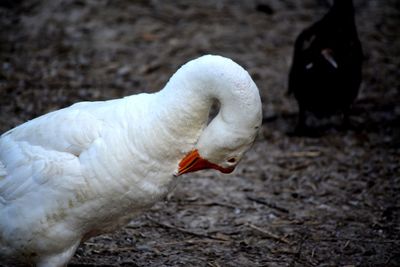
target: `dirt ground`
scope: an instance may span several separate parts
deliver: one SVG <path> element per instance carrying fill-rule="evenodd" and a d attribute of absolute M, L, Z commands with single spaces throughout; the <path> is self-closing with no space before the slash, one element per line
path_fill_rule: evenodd
<path fill-rule="evenodd" d="M 257 141 L 233 174 L 223 175 L 209 170 L 185 176 L 167 199 L 136 218 L 126 227 L 115 233 L 94 238 L 81 245 L 69 266 L 353 266 L 400 266 L 400 83 L 400 35 L 398 29 L 400 21 L 400 2 L 396 0 L 355 0 L 356 19 L 365 57 L 361 90 L 352 112 L 352 129 L 341 131 L 339 118 L 310 122 L 319 129 L 319 138 L 293 137 L 287 135 L 296 124 L 297 106 L 295 100 L 285 95 L 295 36 L 305 27 L 322 16 L 329 8 L 326 0 L 221 0 L 183 1 L 139 0 L 135 1 L 109 0 L 2 0 L 0 10 L 0 133 L 36 116 L 80 101 L 109 99 L 137 93 L 158 91 L 179 66 L 191 59 L 207 53 L 218 54 L 232 58 L 248 70 L 259 87 L 263 103 L 264 123 Z"/>

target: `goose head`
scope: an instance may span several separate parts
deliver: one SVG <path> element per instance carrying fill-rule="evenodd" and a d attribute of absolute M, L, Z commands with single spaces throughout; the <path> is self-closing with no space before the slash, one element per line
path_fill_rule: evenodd
<path fill-rule="evenodd" d="M 242 158 L 245 152 L 250 149 L 255 139 L 259 126 L 255 126 L 252 130 L 249 129 L 243 132 L 227 132 L 230 130 L 221 128 L 217 129 L 212 125 L 207 127 L 205 132 L 197 145 L 195 149 L 186 154 L 179 164 L 178 175 L 205 169 L 214 169 L 224 173 L 231 173 Z"/>
<path fill-rule="evenodd" d="M 204 76 L 208 78 L 209 82 L 206 82 L 207 94 L 212 100 L 220 102 L 220 108 L 218 113 L 212 121 L 203 129 L 197 142 L 192 150 L 185 154 L 185 156 L 180 160 L 177 175 L 181 175 L 187 173 L 205 169 L 213 169 L 218 170 L 223 173 L 231 173 L 235 168 L 245 153 L 253 144 L 262 121 L 262 106 L 258 89 L 248 73 L 241 66 L 229 59 L 217 56 L 205 56 L 197 60 L 203 63 L 204 74 L 201 80 L 206 80 Z"/>

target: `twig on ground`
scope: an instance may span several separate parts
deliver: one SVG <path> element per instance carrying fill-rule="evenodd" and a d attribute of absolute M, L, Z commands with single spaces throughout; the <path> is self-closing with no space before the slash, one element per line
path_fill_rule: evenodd
<path fill-rule="evenodd" d="M 180 240 L 172 242 L 163 243 L 157 244 L 157 247 L 164 246 L 162 247 L 168 246 L 182 244 L 195 244 L 206 243 L 204 244 L 211 243 L 218 243 L 229 242 L 225 240 L 211 239 L 200 239 L 202 240 L 194 239 L 188 239 L 186 240 Z"/>
<path fill-rule="evenodd" d="M 286 209 L 278 206 L 277 205 L 266 200 L 261 198 L 258 198 L 250 196 L 246 196 L 247 198 L 248 199 L 257 203 L 265 205 L 271 208 L 279 211 L 285 213 L 289 213 L 289 210 Z"/>
<path fill-rule="evenodd" d="M 216 267 L 220 267 L 220 265 L 216 262 L 209 262 L 208 261 L 207 266 Z"/>
<path fill-rule="evenodd" d="M 190 203 L 190 205 L 208 206 L 218 206 L 230 208 L 234 209 L 238 208 L 237 206 L 226 203 L 225 203 L 214 201 L 210 202 L 204 202 L 194 203 Z"/>
<path fill-rule="evenodd" d="M 294 263 L 300 260 L 300 258 L 303 246 L 304 241 L 304 237 L 302 237 L 299 244 L 298 248 L 292 259 L 292 261 L 290 265 L 290 266 L 294 266 L 296 264 Z"/>
<path fill-rule="evenodd" d="M 228 241 L 224 234 L 224 238 L 221 238 L 218 234 L 214 235 L 210 235 L 205 233 L 199 233 L 195 232 L 182 228 L 166 223 L 162 223 L 154 219 L 149 216 L 146 216 L 148 220 L 162 227 L 175 230 L 188 234 L 198 237 L 212 239 L 222 241 Z"/>
<path fill-rule="evenodd" d="M 287 239 L 283 237 L 281 237 L 265 229 L 263 229 L 254 225 L 250 223 L 246 223 L 245 225 L 267 236 L 271 238 L 287 244 L 291 244 L 291 242 Z"/>
<path fill-rule="evenodd" d="M 282 155 L 281 158 L 290 157 L 309 157 L 311 158 L 318 157 L 323 153 L 320 151 L 292 151 L 294 152 L 289 152 Z"/>
<path fill-rule="evenodd" d="M 400 240 L 393 240 L 389 239 L 383 240 L 370 239 L 358 238 L 314 238 L 316 237 L 310 239 L 317 242 L 331 242 L 344 241 L 348 242 L 349 241 L 367 243 L 372 243 L 383 244 L 387 243 L 400 244 Z"/>

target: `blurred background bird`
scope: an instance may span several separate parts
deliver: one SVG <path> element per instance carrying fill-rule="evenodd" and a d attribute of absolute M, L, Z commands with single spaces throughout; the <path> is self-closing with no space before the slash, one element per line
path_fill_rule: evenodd
<path fill-rule="evenodd" d="M 293 60 L 289 75 L 288 90 L 289 95 L 293 93 L 298 103 L 299 113 L 298 123 L 294 133 L 300 135 L 313 133 L 306 123 L 307 111 L 319 118 L 330 116 L 339 113 L 343 114 L 343 126 L 347 127 L 349 123 L 349 111 L 358 93 L 361 81 L 362 61 L 363 56 L 361 43 L 358 37 L 354 16 L 354 8 L 351 0 L 334 0 L 330 10 L 323 18 L 301 32 L 295 42 Z"/>

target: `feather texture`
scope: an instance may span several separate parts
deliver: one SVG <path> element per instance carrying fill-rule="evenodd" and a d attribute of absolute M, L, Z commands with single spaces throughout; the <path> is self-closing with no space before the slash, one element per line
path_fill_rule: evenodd
<path fill-rule="evenodd" d="M 229 59 L 217 56 L 205 56 L 183 65 L 161 91 L 154 94 L 141 94 L 104 102 L 83 102 L 42 116 L 19 126 L 3 134 L 0 139 L 0 259 L 17 259 L 40 266 L 61 266 L 67 263 L 82 240 L 94 235 L 113 230 L 125 224 L 138 212 L 150 206 L 172 189 L 176 185 L 179 162 L 190 150 L 197 149 L 203 157 L 217 165 L 232 164 L 226 160 L 233 155 L 239 160 L 252 143 L 261 123 L 261 103 L 257 87 L 244 69 Z M 221 109 L 216 118 L 207 126 L 209 109 L 214 101 L 221 102 Z"/>

